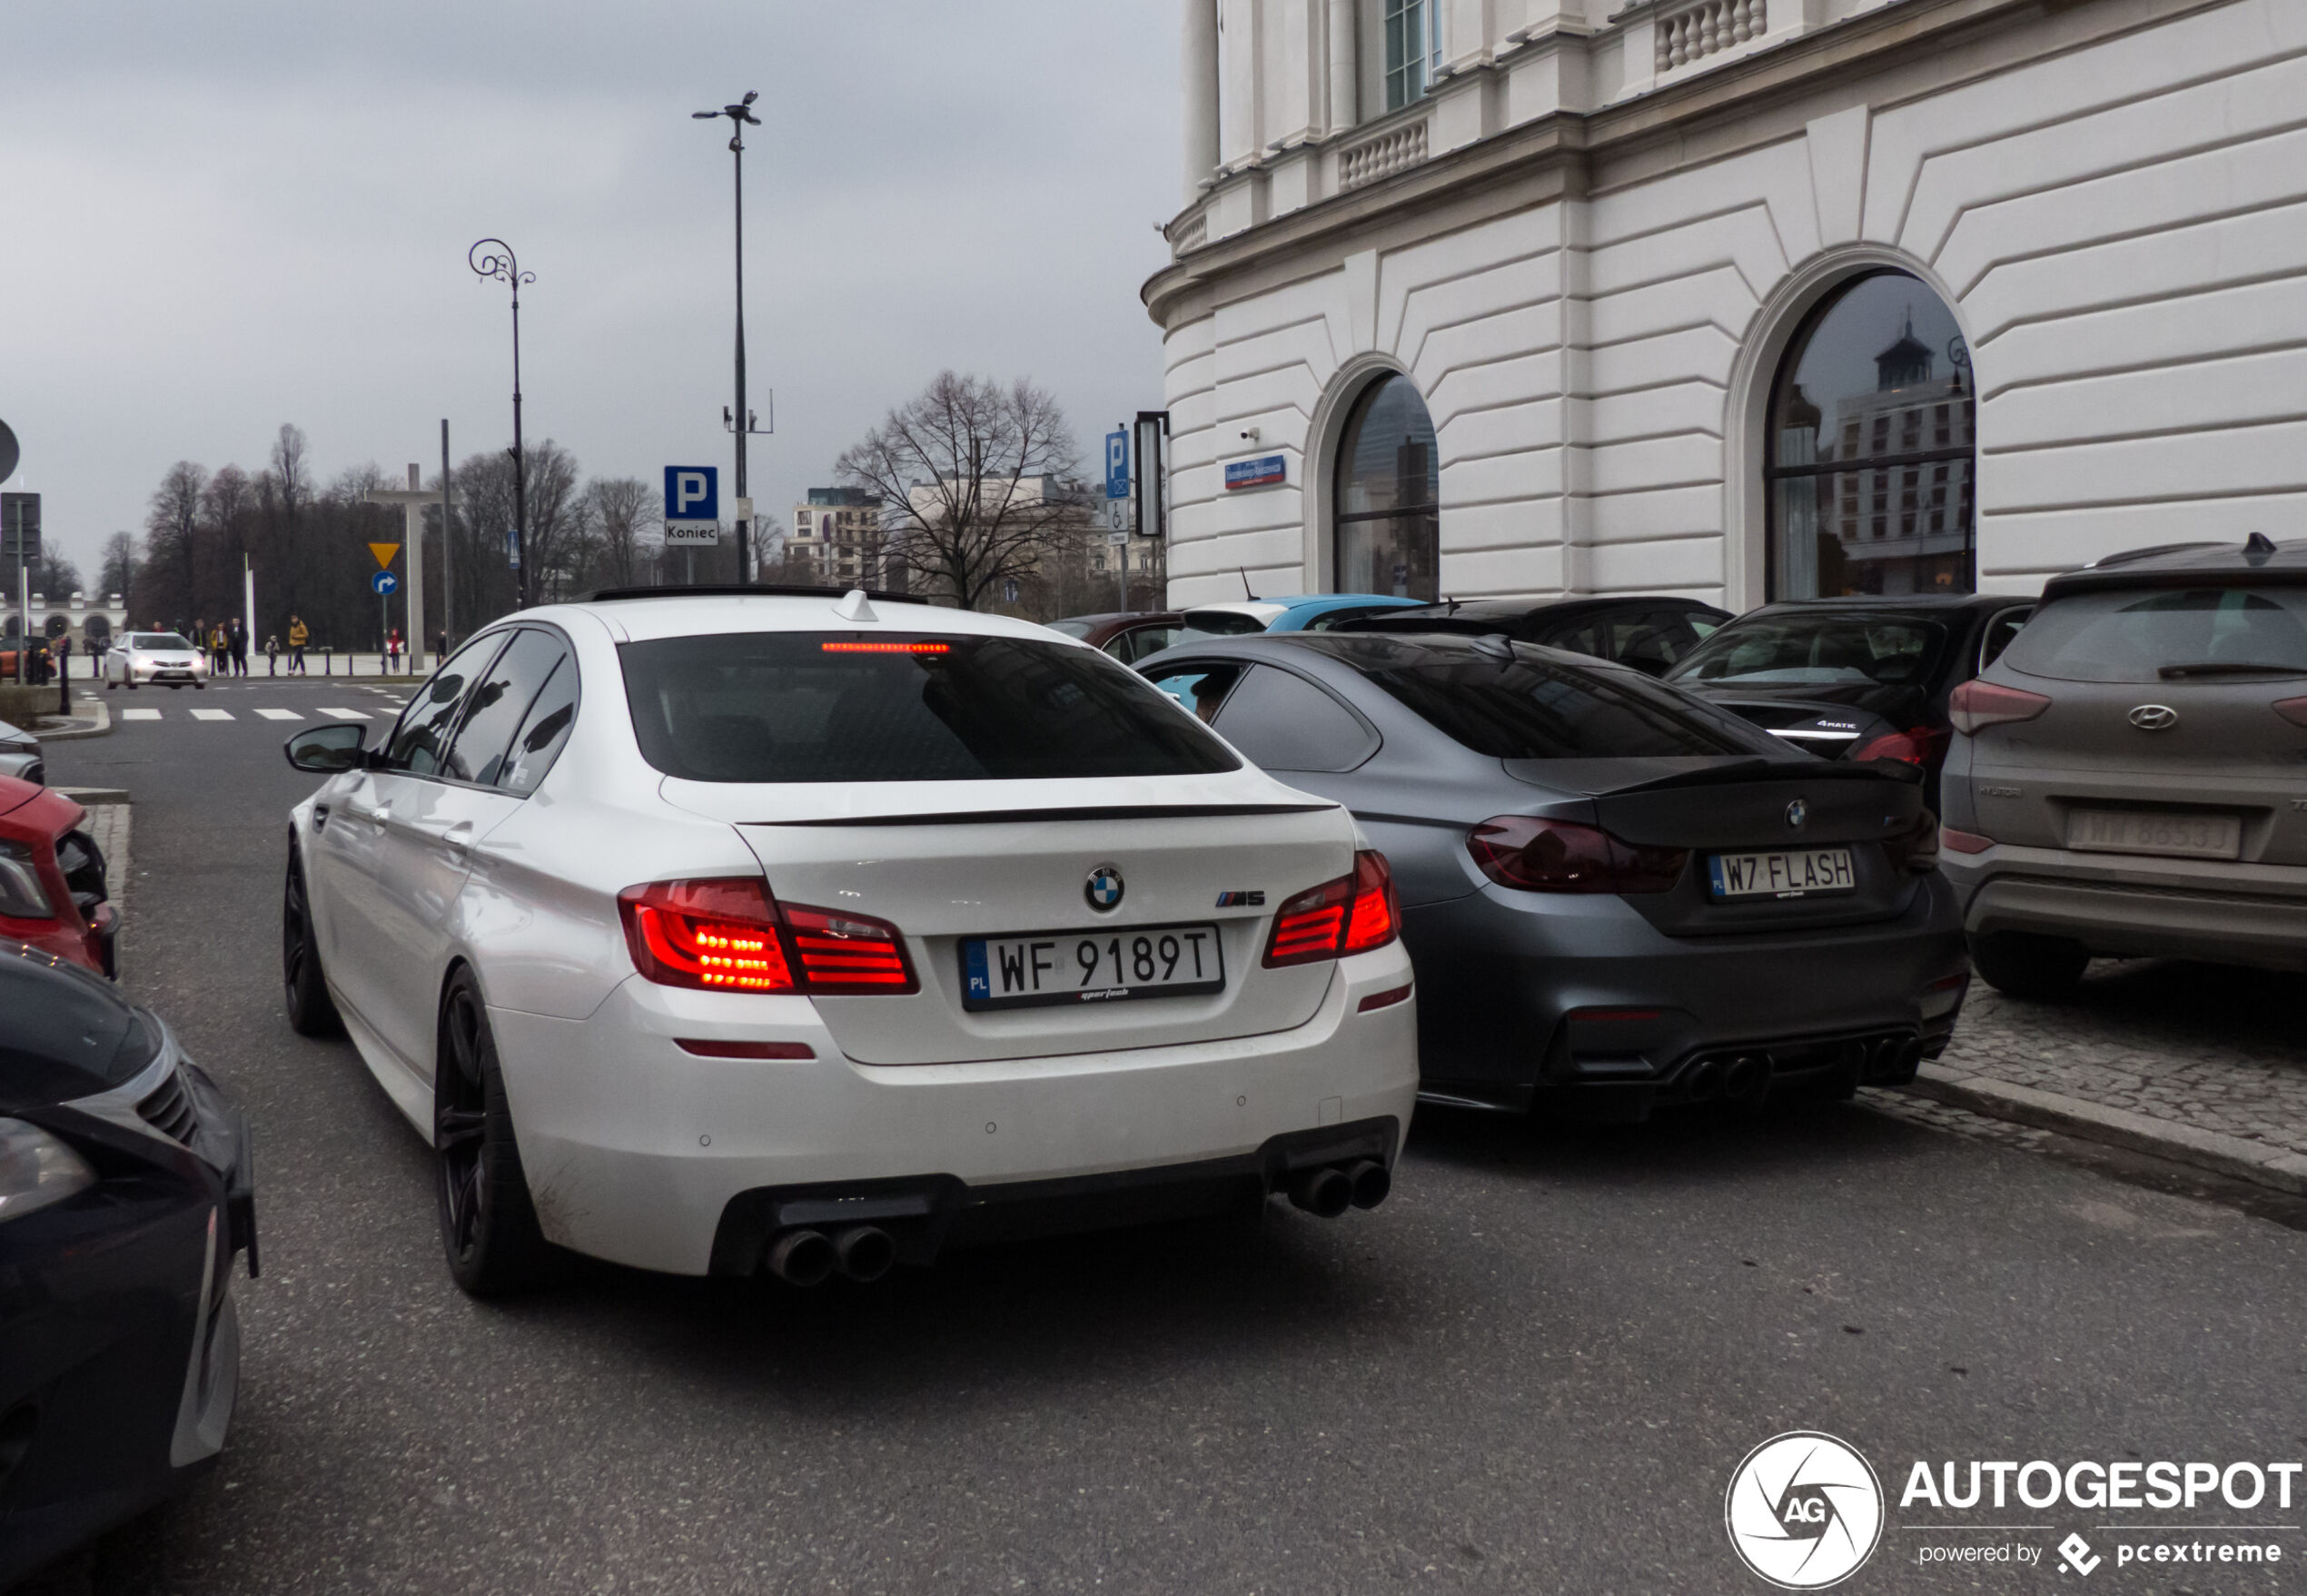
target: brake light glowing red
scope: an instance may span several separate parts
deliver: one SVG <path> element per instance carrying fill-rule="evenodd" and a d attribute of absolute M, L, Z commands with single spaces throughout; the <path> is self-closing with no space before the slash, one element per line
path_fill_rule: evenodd
<path fill-rule="evenodd" d="M 1933 727 L 1915 727 L 1905 731 L 1882 734 L 1857 747 L 1849 757 L 1857 761 L 1882 758 L 1920 767 L 1926 766 L 1943 750 L 1952 738 L 1948 729 Z"/>
<path fill-rule="evenodd" d="M 1293 896 L 1280 907 L 1263 961 L 1268 967 L 1322 961 L 1385 946 L 1398 937 L 1400 916 L 1386 860 L 1375 850 L 1358 850 L 1353 873 Z"/>
<path fill-rule="evenodd" d="M 658 984 L 708 990 L 832 995 L 867 993 L 902 995 L 919 990 L 898 929 L 886 922 L 849 912 L 777 902 L 758 877 L 662 882 L 629 887 L 619 897 L 629 950 L 639 974 Z"/>
<path fill-rule="evenodd" d="M 1956 730 L 1969 736 L 1994 725 L 2029 721 L 2040 716 L 2051 706 L 2052 699 L 2046 696 L 1975 679 L 1956 686 L 1949 699 L 1949 717 Z"/>
<path fill-rule="evenodd" d="M 1498 885 L 1521 890 L 1586 894 L 1651 893 L 1670 890 L 1681 877 L 1688 858 L 1688 849 L 1629 844 L 1601 829 L 1579 823 L 1521 816 L 1500 816 L 1473 828 L 1467 846 L 1479 867 Z"/>
<path fill-rule="evenodd" d="M 700 989 L 787 993 L 796 989 L 775 918 L 776 906 L 757 877 L 665 882 L 627 888 L 619 894 L 620 913 L 635 966 L 645 977 L 660 984 Z"/>
<path fill-rule="evenodd" d="M 928 641 L 865 641 L 828 640 L 821 643 L 821 651 L 841 653 L 936 655 L 950 653 L 950 645 L 945 642 Z"/>

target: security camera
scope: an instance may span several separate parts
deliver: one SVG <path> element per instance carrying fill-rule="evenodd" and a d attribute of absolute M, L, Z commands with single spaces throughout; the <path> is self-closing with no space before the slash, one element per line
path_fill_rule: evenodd
<path fill-rule="evenodd" d="M 1260 429 L 1253 427 L 1241 430 L 1240 436 L 1243 441 L 1254 443 L 1260 440 L 1261 434 Z"/>

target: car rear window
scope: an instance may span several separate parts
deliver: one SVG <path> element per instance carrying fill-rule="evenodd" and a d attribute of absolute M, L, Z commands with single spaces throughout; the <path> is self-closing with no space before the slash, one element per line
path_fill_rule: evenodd
<path fill-rule="evenodd" d="M 1454 648 L 1446 651 L 1378 637 L 1343 634 L 1364 646 L 1347 657 L 1362 673 L 1436 729 L 1479 754 L 1506 759 L 1681 757 L 1754 753 L 1755 738 L 1727 714 L 1629 672 L 1562 664 L 1528 645 L 1513 645 L 1510 658 Z"/>
<path fill-rule="evenodd" d="M 1748 617 L 1725 624 L 1697 647 L 1668 676 L 1676 682 L 1824 685 L 1921 685 L 1932 679 L 1947 642 L 1946 629 L 1936 622 L 1912 618 L 1859 614 L 1785 614 Z"/>
<path fill-rule="evenodd" d="M 780 632 L 687 637 L 624 644 L 619 649 L 634 729 L 645 758 L 666 775 L 706 782 L 761 783 L 1063 778 L 1206 774 L 1241 768 L 1231 750 L 1143 679 L 1101 653 L 1067 643 L 999 637 Z"/>
<path fill-rule="evenodd" d="M 2001 655 L 2013 669 L 2036 677 L 2083 681 L 2127 682 L 2252 674 L 2260 666 L 2269 674 L 2307 674 L 2307 588 L 2176 589 L 2086 592 L 2054 600 L 2037 610 Z"/>

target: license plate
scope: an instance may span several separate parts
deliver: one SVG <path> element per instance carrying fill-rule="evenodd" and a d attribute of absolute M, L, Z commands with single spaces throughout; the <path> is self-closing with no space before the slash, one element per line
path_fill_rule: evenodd
<path fill-rule="evenodd" d="M 1766 896 L 1788 897 L 1853 891 L 1856 886 L 1850 850 L 1845 847 L 1708 856 L 1712 896 L 1718 899 Z"/>
<path fill-rule="evenodd" d="M 2230 815 L 2195 815 L 2077 808 L 2069 813 L 2067 847 L 2074 850 L 2237 859 L 2241 855 L 2241 817 Z"/>
<path fill-rule="evenodd" d="M 1216 993 L 1225 987 L 1222 949 L 1216 925 L 1202 923 L 1104 931 L 1082 931 L 965 939 L 960 944 L 965 1008 L 973 1010 L 1097 1002 Z"/>

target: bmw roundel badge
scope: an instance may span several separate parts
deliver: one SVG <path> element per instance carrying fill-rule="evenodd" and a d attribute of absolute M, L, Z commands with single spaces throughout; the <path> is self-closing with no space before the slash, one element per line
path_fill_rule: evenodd
<path fill-rule="evenodd" d="M 1119 907 L 1124 893 L 1124 880 L 1117 867 L 1108 864 L 1097 867 L 1088 875 L 1084 886 L 1084 898 L 1093 908 L 1102 911 L 1108 911 Z"/>
<path fill-rule="evenodd" d="M 1797 830 L 1802 829 L 1807 824 L 1808 813 L 1807 802 L 1798 797 L 1788 804 L 1786 810 L 1786 821 L 1789 828 Z"/>

